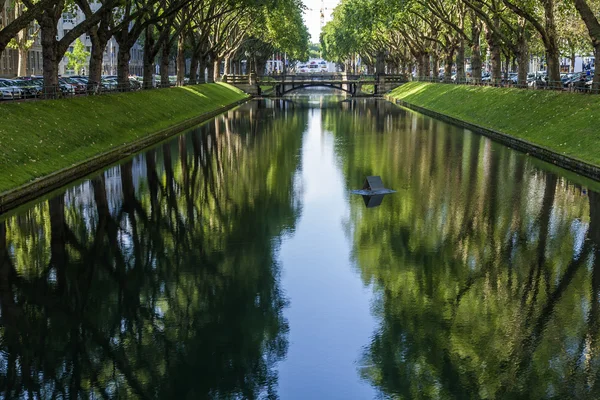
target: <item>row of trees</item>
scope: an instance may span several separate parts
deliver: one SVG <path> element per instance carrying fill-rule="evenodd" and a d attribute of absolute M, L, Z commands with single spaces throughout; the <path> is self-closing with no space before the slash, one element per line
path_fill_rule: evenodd
<path fill-rule="evenodd" d="M 136 41 L 142 41 L 144 48 L 144 88 L 151 88 L 155 61 L 160 58 L 161 84 L 168 84 L 168 68 L 172 53 L 176 53 L 177 79 L 179 84 L 183 83 L 186 59 L 191 59 L 190 78 L 191 83 L 204 82 L 204 71 L 208 68 L 210 81 L 220 75 L 220 66 L 224 62 L 226 74 L 233 60 L 253 59 L 253 66 L 263 65 L 275 49 L 287 53 L 289 59 L 305 58 L 308 53 L 308 32 L 302 20 L 302 3 L 298 0 L 159 0 L 17 0 L 8 7 L 14 11 L 14 19 L 4 26 L 0 26 L 0 53 L 8 46 L 31 45 L 22 39 L 24 33 L 33 23 L 40 28 L 39 34 L 42 47 L 44 81 L 46 86 L 58 86 L 58 65 L 70 46 L 83 34 L 88 34 L 92 43 L 89 62 L 90 82 L 100 82 L 104 52 L 110 39 L 114 37 L 118 44 L 117 65 L 118 82 L 123 85 L 128 85 L 130 52 Z M 78 8 L 85 16 L 85 20 L 79 22 L 59 40 L 58 24 L 64 13 L 74 12 Z"/>
<path fill-rule="evenodd" d="M 473 80 L 480 80 L 482 76 L 482 55 L 489 51 L 491 68 L 491 78 L 493 82 L 501 82 L 504 62 L 504 71 L 514 70 L 518 71 L 518 84 L 526 85 L 530 54 L 545 54 L 548 78 L 552 85 L 560 86 L 560 55 L 571 58 L 573 65 L 576 54 L 589 53 L 592 49 L 596 59 L 600 59 L 600 23 L 596 17 L 600 4 L 597 0 L 413 0 L 405 2 L 394 2 L 383 0 L 345 0 L 333 11 L 333 19 L 325 26 L 321 36 L 322 47 L 327 58 L 349 65 L 356 54 L 368 65 L 379 73 L 387 62 L 390 69 L 408 73 L 416 66 L 418 76 L 438 78 L 438 68 L 442 63 L 445 71 L 444 78 L 450 81 L 452 66 L 456 66 L 457 79 L 465 81 L 466 77 L 465 58 L 470 58 Z M 596 70 L 593 81 L 595 89 L 600 88 L 600 71 Z"/>

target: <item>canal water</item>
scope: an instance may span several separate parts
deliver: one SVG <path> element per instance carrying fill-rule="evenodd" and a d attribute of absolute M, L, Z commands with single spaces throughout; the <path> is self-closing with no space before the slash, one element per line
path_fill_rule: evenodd
<path fill-rule="evenodd" d="M 600 197 L 595 184 L 461 129 L 377 99 L 350 99 L 317 93 L 290 97 L 283 101 L 256 100 L 226 113 L 197 128 L 23 208 L 0 217 L 0 398 L 47 399 L 206 399 L 372 399 L 543 399 L 600 398 Z M 370 175 L 380 175 L 385 185 L 397 192 L 380 198 L 350 194 Z"/>

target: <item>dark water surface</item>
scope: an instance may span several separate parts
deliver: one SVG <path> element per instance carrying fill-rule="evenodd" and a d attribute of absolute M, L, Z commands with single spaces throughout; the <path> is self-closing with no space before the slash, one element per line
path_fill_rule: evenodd
<path fill-rule="evenodd" d="M 200 127 L 31 206 L 0 218 L 0 398 L 65 399 L 139 398 L 144 399 L 369 399 L 374 398 L 411 399 L 600 399 L 600 196 L 582 180 L 567 178 L 565 173 L 485 138 L 379 100 L 355 100 L 315 95 L 282 102 L 255 101 L 229 112 Z M 369 175 L 381 175 L 386 186 L 398 192 L 376 199 L 350 194 Z"/>

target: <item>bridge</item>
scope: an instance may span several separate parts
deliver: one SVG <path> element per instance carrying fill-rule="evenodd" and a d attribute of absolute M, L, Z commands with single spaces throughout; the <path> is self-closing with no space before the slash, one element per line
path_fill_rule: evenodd
<path fill-rule="evenodd" d="M 280 97 L 295 90 L 310 87 L 327 87 L 344 91 L 353 96 L 360 95 L 379 95 L 391 90 L 407 82 L 406 76 L 402 75 L 354 75 L 342 73 L 330 73 L 326 74 L 305 74 L 283 75 L 254 76 L 254 74 L 246 75 L 231 75 L 223 76 L 222 81 L 233 85 L 250 94 L 259 95 Z M 371 89 L 368 93 L 363 90 L 367 84 Z"/>

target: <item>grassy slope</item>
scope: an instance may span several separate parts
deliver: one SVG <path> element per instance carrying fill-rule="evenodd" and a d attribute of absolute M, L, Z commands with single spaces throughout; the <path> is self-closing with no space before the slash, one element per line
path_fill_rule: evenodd
<path fill-rule="evenodd" d="M 60 100 L 0 104 L 0 193 L 40 177 L 85 160 L 115 147 L 153 133 L 204 113 L 245 98 L 245 94 L 232 86 L 219 84 L 206 84 L 186 87 Z"/>
<path fill-rule="evenodd" d="M 392 97 L 484 127 L 494 129 L 542 146 L 552 150 L 596 165 L 600 165 L 600 101 L 600 96 L 571 93 L 468 86 L 445 84 L 435 84 L 412 82 L 397 88 L 390 93 Z"/>

